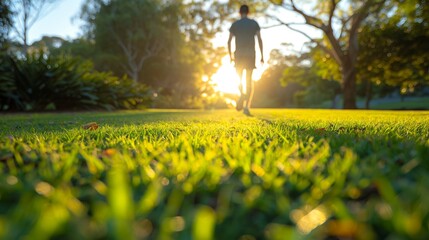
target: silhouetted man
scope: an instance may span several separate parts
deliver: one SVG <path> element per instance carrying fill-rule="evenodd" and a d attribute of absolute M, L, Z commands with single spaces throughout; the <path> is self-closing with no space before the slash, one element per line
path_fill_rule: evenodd
<path fill-rule="evenodd" d="M 248 18 L 249 8 L 247 5 L 242 5 L 240 8 L 241 19 L 234 22 L 230 29 L 230 35 L 228 41 L 228 48 L 230 59 L 235 62 L 235 67 L 240 79 L 240 96 L 237 102 L 236 110 L 240 111 L 243 109 L 244 114 L 251 116 L 249 109 L 252 101 L 254 84 L 253 85 L 252 77 L 253 69 L 255 69 L 255 36 L 257 36 L 261 55 L 261 62 L 264 63 L 263 50 L 263 45 L 260 33 L 260 27 L 256 21 Z M 242 80 L 241 82 L 244 70 L 246 70 L 246 93 L 243 92 Z M 231 49 L 231 42 L 233 37 L 235 37 L 235 49 L 234 56 L 232 56 Z"/>

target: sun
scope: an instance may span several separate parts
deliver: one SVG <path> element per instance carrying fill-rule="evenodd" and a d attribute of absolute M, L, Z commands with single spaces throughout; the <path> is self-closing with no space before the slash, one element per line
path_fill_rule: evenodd
<path fill-rule="evenodd" d="M 238 75 L 234 67 L 234 64 L 230 62 L 229 56 L 222 57 L 221 65 L 218 70 L 211 78 L 211 82 L 213 85 L 215 90 L 222 93 L 227 94 L 238 95 L 240 94 L 239 89 L 240 80 Z M 264 66 L 261 66 L 253 71 L 252 79 L 255 81 L 259 80 L 262 74 L 263 70 L 265 70 Z M 244 89 L 245 89 L 245 81 L 242 81 Z"/>
<path fill-rule="evenodd" d="M 215 90 L 219 92 L 228 94 L 239 95 L 239 78 L 232 63 L 230 61 L 229 56 L 224 56 L 226 57 L 222 58 L 221 65 L 218 70 L 211 78 L 211 83 L 212 83 Z"/>

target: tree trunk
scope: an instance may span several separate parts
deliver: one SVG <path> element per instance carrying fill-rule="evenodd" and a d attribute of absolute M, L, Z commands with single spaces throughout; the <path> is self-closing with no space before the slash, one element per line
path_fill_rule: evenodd
<path fill-rule="evenodd" d="M 357 108 L 356 101 L 356 70 L 355 65 L 352 64 L 348 65 L 342 66 L 343 68 L 342 72 L 343 84 L 343 93 L 344 97 L 343 102 L 343 108 L 346 109 L 355 109 Z"/>
<path fill-rule="evenodd" d="M 23 48 L 24 54 L 28 54 L 28 45 L 27 34 L 27 30 L 24 30 L 23 46 Z"/>
<path fill-rule="evenodd" d="M 25 55 L 28 54 L 28 13 L 26 9 L 24 12 L 23 29 L 22 37 L 23 39 L 23 50 Z M 25 8 L 27 8 L 25 4 L 24 7 Z"/>
<path fill-rule="evenodd" d="M 131 78 L 135 81 L 133 82 L 138 83 L 139 79 L 139 71 L 135 69 L 133 69 L 132 71 Z"/>

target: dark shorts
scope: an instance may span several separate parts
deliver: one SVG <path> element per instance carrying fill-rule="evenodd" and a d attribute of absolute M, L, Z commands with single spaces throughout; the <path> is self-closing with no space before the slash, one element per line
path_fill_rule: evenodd
<path fill-rule="evenodd" d="M 236 68 L 249 69 L 254 69 L 256 68 L 255 63 L 255 55 L 240 55 L 236 53 L 235 54 L 235 66 Z"/>

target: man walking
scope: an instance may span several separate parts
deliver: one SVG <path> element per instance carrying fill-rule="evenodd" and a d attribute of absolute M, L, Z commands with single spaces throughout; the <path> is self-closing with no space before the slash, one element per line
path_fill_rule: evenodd
<path fill-rule="evenodd" d="M 255 69 L 255 36 L 257 36 L 261 55 L 261 63 L 264 63 L 263 50 L 263 44 L 258 23 L 254 20 L 248 18 L 249 8 L 247 5 L 242 5 L 240 8 L 241 19 L 234 22 L 230 29 L 230 35 L 228 41 L 228 49 L 231 62 L 234 61 L 237 73 L 240 79 L 240 86 L 239 84 L 240 95 L 236 107 L 237 111 L 243 110 L 244 114 L 251 116 L 249 109 L 250 109 L 253 93 L 254 84 L 252 78 L 253 69 Z M 242 77 L 245 69 L 246 71 L 246 93 L 243 92 Z M 235 51 L 233 57 L 231 50 L 232 37 L 235 37 Z"/>

